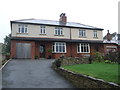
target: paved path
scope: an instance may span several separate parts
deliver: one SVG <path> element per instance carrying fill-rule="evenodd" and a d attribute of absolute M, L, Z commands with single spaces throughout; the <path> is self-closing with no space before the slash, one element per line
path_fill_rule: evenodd
<path fill-rule="evenodd" d="M 11 60 L 3 69 L 2 78 L 3 76 L 3 88 L 73 88 L 73 86 L 67 81 L 57 73 L 53 70 L 52 69 L 51 67 L 52 63 L 54 60 L 48 60 L 44 59 L 46 60 Z"/>

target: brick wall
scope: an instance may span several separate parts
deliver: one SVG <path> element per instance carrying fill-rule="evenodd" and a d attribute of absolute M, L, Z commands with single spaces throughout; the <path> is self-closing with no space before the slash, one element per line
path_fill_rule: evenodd
<path fill-rule="evenodd" d="M 36 55 L 39 59 L 40 57 L 40 53 L 39 49 L 40 45 L 45 45 L 45 50 L 46 48 L 45 53 L 45 58 L 50 58 L 50 57 L 54 59 L 58 59 L 59 58 L 63 55 L 67 57 L 77 57 L 88 56 L 93 53 L 93 52 L 98 51 L 102 53 L 106 53 L 106 46 L 117 46 L 114 44 L 92 44 L 91 42 L 90 47 L 90 53 L 77 53 L 77 47 L 78 43 L 68 43 L 67 41 L 66 46 L 66 52 L 68 53 L 53 53 L 48 51 L 51 50 L 52 50 L 52 46 L 53 42 L 36 41 L 22 41 L 12 40 L 11 43 L 11 58 L 15 58 L 16 56 L 16 43 L 30 43 L 32 45 L 31 50 L 31 57 L 33 60 Z"/>

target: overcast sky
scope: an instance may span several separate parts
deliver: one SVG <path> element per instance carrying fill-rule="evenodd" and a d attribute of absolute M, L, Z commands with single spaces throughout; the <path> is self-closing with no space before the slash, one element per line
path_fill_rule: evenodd
<path fill-rule="evenodd" d="M 107 30 L 110 30 L 110 33 L 117 32 L 118 32 L 118 1 L 120 1 L 120 0 L 0 0 L 0 42 L 3 42 L 4 40 L 3 38 L 10 33 L 11 33 L 10 25 L 10 21 L 13 20 L 25 19 L 32 18 L 40 19 L 53 20 L 59 20 L 59 15 L 62 13 L 66 13 L 68 22 L 76 22 L 84 24 L 93 26 L 104 29 L 103 34 L 104 36 L 107 32 Z"/>

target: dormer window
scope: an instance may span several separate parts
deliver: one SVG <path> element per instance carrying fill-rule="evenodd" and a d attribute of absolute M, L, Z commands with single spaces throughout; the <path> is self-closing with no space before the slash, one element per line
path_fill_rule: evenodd
<path fill-rule="evenodd" d="M 18 33 L 28 33 L 28 29 L 27 25 L 18 25 Z"/>
<path fill-rule="evenodd" d="M 46 30 L 44 25 L 41 25 L 40 28 L 40 34 L 46 34 Z"/>
<path fill-rule="evenodd" d="M 55 35 L 63 35 L 63 28 L 59 27 L 56 27 L 55 30 Z"/>

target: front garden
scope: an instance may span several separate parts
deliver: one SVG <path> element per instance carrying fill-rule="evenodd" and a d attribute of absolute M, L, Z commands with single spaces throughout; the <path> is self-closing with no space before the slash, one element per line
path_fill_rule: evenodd
<path fill-rule="evenodd" d="M 62 66 L 62 68 L 64 68 L 68 70 L 73 71 L 73 72 L 82 74 L 90 76 L 97 78 L 102 79 L 109 82 L 113 82 L 119 84 L 120 84 L 120 80 L 119 82 L 118 77 L 120 77 L 118 71 L 118 67 L 120 67 L 120 63 L 119 66 L 117 63 L 113 63 L 109 64 L 104 62 L 98 62 L 100 63 L 96 62 L 91 63 L 93 64 L 82 64 L 72 65 L 66 66 Z"/>

